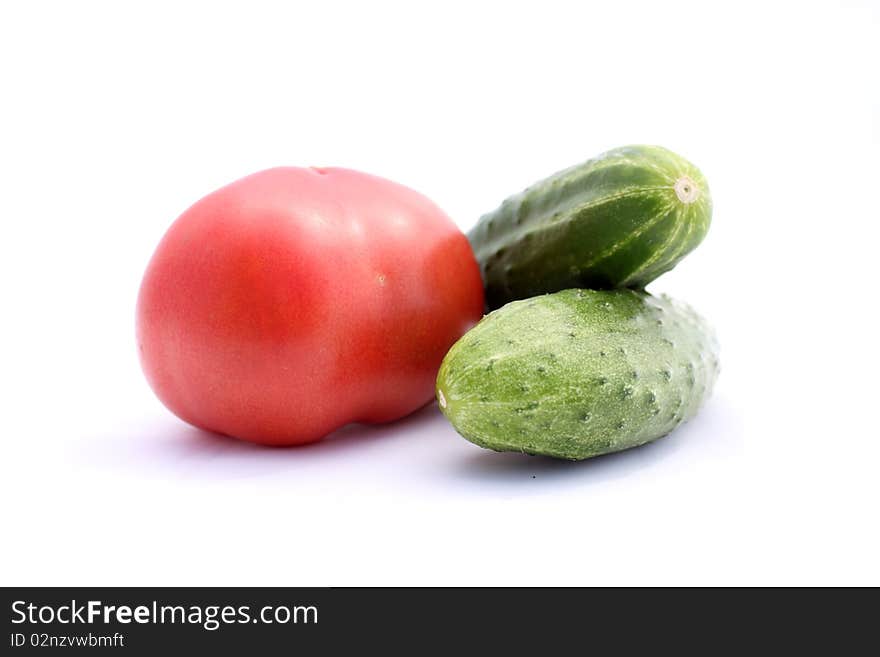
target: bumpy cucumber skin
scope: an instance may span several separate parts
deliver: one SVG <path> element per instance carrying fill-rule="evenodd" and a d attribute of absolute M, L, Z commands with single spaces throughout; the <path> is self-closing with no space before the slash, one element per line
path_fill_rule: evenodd
<path fill-rule="evenodd" d="M 573 289 L 511 303 L 488 315 L 452 347 L 442 363 L 437 380 L 437 396 L 441 410 L 460 434 L 475 444 L 498 451 L 513 451 L 578 460 L 635 447 L 662 437 L 693 416 L 711 392 L 719 371 L 718 348 L 713 330 L 690 307 L 667 297 L 656 297 L 642 291 L 626 290 L 603 291 Z"/>
<path fill-rule="evenodd" d="M 688 161 L 663 147 L 637 145 L 614 149 L 584 163 L 562 171 L 505 200 L 499 208 L 483 216 L 468 235 L 482 271 L 488 308 L 494 309 L 510 301 L 571 288 L 641 288 L 669 270 L 698 245 L 706 235 L 711 220 L 712 204 L 707 182 L 698 169 Z"/>

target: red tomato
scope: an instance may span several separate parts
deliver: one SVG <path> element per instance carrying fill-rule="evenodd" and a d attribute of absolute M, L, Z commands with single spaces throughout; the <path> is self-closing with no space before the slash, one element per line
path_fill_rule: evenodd
<path fill-rule="evenodd" d="M 346 169 L 276 168 L 253 174 L 204 197 L 178 218 L 161 241 L 145 273 L 137 305 L 137 338 L 143 370 L 154 391 L 170 410 L 192 425 L 254 442 L 275 445 L 312 443 L 349 422 L 387 422 L 409 414 L 432 399 L 437 370 L 446 351 L 483 313 L 483 290 L 478 267 L 467 239 L 435 204 L 413 190 L 381 178 Z"/>

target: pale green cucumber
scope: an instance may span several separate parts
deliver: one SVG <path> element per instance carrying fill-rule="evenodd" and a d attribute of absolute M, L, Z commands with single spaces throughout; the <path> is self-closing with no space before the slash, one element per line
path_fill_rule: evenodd
<path fill-rule="evenodd" d="M 711 392 L 719 370 L 717 343 L 711 327 L 684 303 L 634 290 L 602 291 L 573 289 L 510 303 L 488 315 L 452 347 L 442 363 L 437 380 L 437 397 L 441 410 L 460 434 L 475 444 L 498 451 L 514 451 L 576 460 L 628 449 L 662 437 L 694 415 Z"/>
<path fill-rule="evenodd" d="M 558 173 L 507 199 L 499 208 L 483 216 L 468 235 L 483 274 L 488 308 L 494 309 L 510 301 L 569 288 L 643 287 L 670 269 L 702 241 L 710 225 L 712 205 L 707 181 L 694 165 L 669 150 L 655 146 L 630 146 L 611 150 L 591 160 Z"/>

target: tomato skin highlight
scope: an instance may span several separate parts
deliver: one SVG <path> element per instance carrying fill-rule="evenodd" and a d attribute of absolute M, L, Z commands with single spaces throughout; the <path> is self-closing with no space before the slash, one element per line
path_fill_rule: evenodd
<path fill-rule="evenodd" d="M 294 445 L 314 442 L 349 422 L 387 422 L 407 415 L 433 399 L 436 374 L 447 349 L 481 317 L 485 301 L 479 269 L 467 239 L 443 211 L 421 194 L 385 179 L 347 169 L 282 167 L 255 173 L 207 195 L 183 213 L 163 237 L 146 270 L 138 298 L 136 329 L 141 363 L 148 382 L 161 401 L 182 420 L 208 430 L 267 445 Z"/>

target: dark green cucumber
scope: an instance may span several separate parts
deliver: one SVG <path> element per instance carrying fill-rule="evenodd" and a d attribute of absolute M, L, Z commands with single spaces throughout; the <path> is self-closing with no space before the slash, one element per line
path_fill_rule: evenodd
<path fill-rule="evenodd" d="M 702 241 L 710 224 L 712 204 L 706 180 L 695 166 L 667 149 L 655 146 L 630 146 L 612 150 L 584 163 L 558 173 L 507 199 L 498 209 L 483 216 L 468 236 L 480 265 L 486 289 L 487 306 L 492 310 L 510 301 L 569 288 L 643 287 L 670 269 Z"/>
<path fill-rule="evenodd" d="M 683 303 L 633 290 L 598 291 L 577 289 L 513 302 L 489 314 L 450 349 L 440 368 L 436 390 L 440 408 L 459 433 L 474 444 L 499 451 L 514 451 L 577 460 L 635 447 L 664 436 L 694 415 L 711 392 L 719 369 L 715 336 L 704 320 Z"/>

